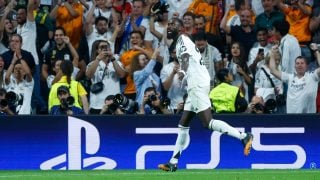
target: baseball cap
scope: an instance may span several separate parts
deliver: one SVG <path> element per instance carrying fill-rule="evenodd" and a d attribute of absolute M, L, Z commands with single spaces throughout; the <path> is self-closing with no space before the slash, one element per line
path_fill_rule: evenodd
<path fill-rule="evenodd" d="M 69 93 L 69 88 L 66 86 L 63 85 L 61 86 L 57 89 L 57 94 L 60 94 L 62 92 Z"/>

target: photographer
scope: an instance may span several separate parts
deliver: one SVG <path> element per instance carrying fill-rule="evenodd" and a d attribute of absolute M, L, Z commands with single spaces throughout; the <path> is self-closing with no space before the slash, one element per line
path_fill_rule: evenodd
<path fill-rule="evenodd" d="M 264 102 L 262 97 L 260 96 L 253 96 L 251 101 L 248 106 L 247 113 L 258 114 L 263 114 L 264 112 Z"/>
<path fill-rule="evenodd" d="M 14 55 L 11 63 L 6 73 L 5 78 L 5 82 L 7 91 L 7 95 L 10 94 L 10 98 L 9 98 L 12 104 L 14 104 L 15 110 L 16 113 L 21 114 L 31 114 L 31 98 L 34 86 L 34 81 L 29 67 L 26 61 L 20 57 L 18 57 L 18 53 L 14 53 Z"/>
<path fill-rule="evenodd" d="M 170 99 L 166 98 L 161 99 L 160 97 L 160 93 L 157 93 L 154 87 L 147 87 L 145 91 L 143 101 L 140 107 L 140 111 L 139 114 L 173 114 L 173 110 L 170 110 L 169 107 L 170 103 Z"/>
<path fill-rule="evenodd" d="M 255 96 L 253 96 L 251 101 L 249 104 L 246 112 L 248 113 L 257 114 L 271 114 L 276 112 L 277 111 L 277 107 L 276 96 L 273 88 L 259 88 L 257 91 Z"/>
<path fill-rule="evenodd" d="M 84 112 L 81 108 L 74 106 L 74 98 L 70 95 L 69 88 L 66 86 L 61 85 L 57 90 L 57 96 L 60 102 L 60 105 L 55 105 L 51 108 L 50 115 L 75 115 L 84 114 Z"/>
<path fill-rule="evenodd" d="M 120 107 L 115 104 L 114 101 L 114 97 L 116 96 L 112 95 L 110 95 L 105 98 L 105 103 L 100 113 L 101 114 L 107 114 L 118 115 L 125 114 Z"/>
<path fill-rule="evenodd" d="M 4 88 L 0 88 L 0 116 L 3 115 L 15 115 L 13 111 L 10 108 L 8 102 L 6 98 L 6 90 Z"/>

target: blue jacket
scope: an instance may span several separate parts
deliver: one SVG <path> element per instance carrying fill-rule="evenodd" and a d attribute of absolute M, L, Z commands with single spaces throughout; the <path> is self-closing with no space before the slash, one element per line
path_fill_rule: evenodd
<path fill-rule="evenodd" d="M 60 107 L 60 105 L 54 105 L 51 109 L 49 114 L 52 115 L 65 115 L 67 114 L 63 111 L 62 110 Z M 73 107 L 72 105 L 71 110 L 73 112 L 73 116 L 74 115 L 84 114 L 84 112 L 81 108 L 74 106 Z"/>
<path fill-rule="evenodd" d="M 137 96 L 136 97 L 136 102 L 138 102 L 139 106 L 141 105 L 143 100 L 144 94 L 145 89 L 149 87 L 154 87 L 155 85 L 156 90 L 161 93 L 161 82 L 159 76 L 154 73 L 153 70 L 156 64 L 156 61 L 151 59 L 144 69 L 137 71 L 134 72 L 133 76 L 136 89 Z M 154 81 L 153 83 L 151 82 Z"/>

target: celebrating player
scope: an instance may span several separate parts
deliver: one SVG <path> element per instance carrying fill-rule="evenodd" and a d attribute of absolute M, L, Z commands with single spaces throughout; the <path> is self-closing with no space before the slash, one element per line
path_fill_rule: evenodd
<path fill-rule="evenodd" d="M 210 76 L 206 68 L 203 64 L 200 53 L 195 47 L 195 45 L 187 35 L 181 34 L 177 41 L 176 48 L 177 56 L 180 64 L 181 70 L 185 76 L 187 83 L 187 87 L 188 96 L 184 106 L 184 110 L 178 126 L 179 128 L 175 146 L 173 154 L 171 160 L 166 164 L 159 164 L 158 167 L 163 170 L 172 172 L 177 170 L 177 164 L 183 150 L 189 138 L 189 125 L 192 119 L 196 115 L 198 115 L 204 126 L 210 130 L 217 131 L 223 134 L 227 134 L 240 140 L 241 140 L 244 146 L 244 155 L 246 156 L 250 153 L 253 137 L 251 133 L 240 132 L 236 129 L 223 121 L 212 118 L 211 105 L 209 97 L 210 85 Z"/>

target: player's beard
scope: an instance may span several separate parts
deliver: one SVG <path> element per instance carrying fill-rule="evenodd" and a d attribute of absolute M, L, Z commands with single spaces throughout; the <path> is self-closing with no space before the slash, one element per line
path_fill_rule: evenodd
<path fill-rule="evenodd" d="M 167 38 L 169 39 L 173 39 L 178 35 L 178 31 L 174 30 L 172 31 L 168 31 L 167 34 Z"/>

